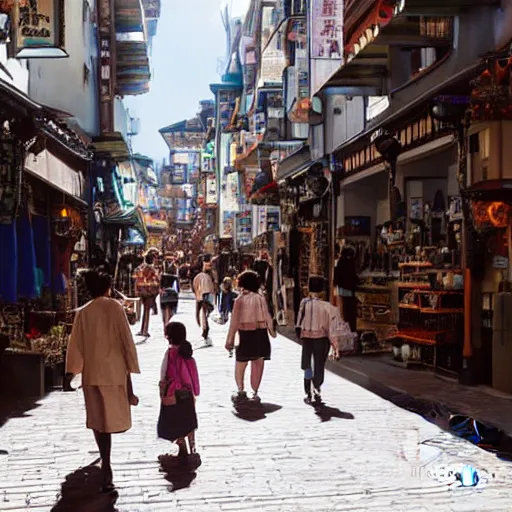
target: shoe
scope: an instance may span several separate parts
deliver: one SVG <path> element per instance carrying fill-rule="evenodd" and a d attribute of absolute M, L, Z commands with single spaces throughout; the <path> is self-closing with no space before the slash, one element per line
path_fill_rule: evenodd
<path fill-rule="evenodd" d="M 312 398 L 311 394 L 307 394 L 304 398 L 304 403 L 308 405 L 311 405 L 312 403 Z"/>
<path fill-rule="evenodd" d="M 248 401 L 248 397 L 246 392 L 244 391 L 239 391 L 239 392 L 233 395 L 232 394 L 232 399 L 233 403 L 239 403 Z"/>
<path fill-rule="evenodd" d="M 213 346 L 213 342 L 211 338 L 210 339 L 209 337 L 204 340 L 205 346 L 209 347 Z"/>
<path fill-rule="evenodd" d="M 318 404 L 322 403 L 321 392 L 319 389 L 314 388 L 313 392 L 314 398 L 314 402 Z"/>
<path fill-rule="evenodd" d="M 255 392 L 251 398 L 252 403 L 261 404 L 261 400 L 260 396 L 256 393 Z"/>

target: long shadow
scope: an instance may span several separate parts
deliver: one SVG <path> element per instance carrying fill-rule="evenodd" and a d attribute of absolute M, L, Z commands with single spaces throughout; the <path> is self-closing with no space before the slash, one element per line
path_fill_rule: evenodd
<path fill-rule="evenodd" d="M 28 416 L 28 412 L 41 406 L 38 402 L 43 398 L 27 398 L 25 399 L 11 398 L 1 393 L 0 398 L 0 428 L 10 419 Z"/>
<path fill-rule="evenodd" d="M 67 476 L 61 487 L 61 494 L 57 504 L 53 507 L 51 512 L 119 512 L 115 505 L 119 496 L 116 491 L 106 492 L 101 492 L 102 482 L 101 469 L 93 464 L 77 470 Z"/>
<path fill-rule="evenodd" d="M 330 421 L 334 418 L 347 420 L 351 420 L 355 419 L 354 415 L 350 413 L 341 411 L 340 409 L 327 406 L 323 403 L 319 403 L 321 404 L 314 405 L 315 414 L 319 417 L 322 422 Z"/>
<path fill-rule="evenodd" d="M 169 492 L 175 492 L 190 487 L 190 486 L 197 476 L 196 470 L 201 466 L 202 462 L 199 454 L 193 454 L 183 458 L 167 455 L 163 455 L 159 457 L 161 472 L 164 473 L 165 479 L 170 483 Z"/>
<path fill-rule="evenodd" d="M 268 414 L 278 411 L 283 407 L 277 404 L 267 403 L 255 404 L 248 402 L 250 403 L 242 403 L 234 405 L 234 409 L 233 414 L 237 417 L 245 421 L 252 422 L 260 421 L 266 418 Z"/>

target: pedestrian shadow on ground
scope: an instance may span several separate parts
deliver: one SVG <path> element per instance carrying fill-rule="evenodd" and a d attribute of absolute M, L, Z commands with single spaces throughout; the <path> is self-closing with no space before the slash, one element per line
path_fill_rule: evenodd
<path fill-rule="evenodd" d="M 42 399 L 40 398 L 32 398 L 24 399 L 10 398 L 3 394 L 0 394 L 0 428 L 9 420 L 15 418 L 19 418 L 29 416 L 29 412 L 41 406 L 38 402 Z"/>
<path fill-rule="evenodd" d="M 315 414 L 320 418 L 321 422 L 325 422 L 330 421 L 334 418 L 340 419 L 351 420 L 355 419 L 354 415 L 348 412 L 344 412 L 337 408 L 330 407 L 322 403 L 314 406 Z"/>
<path fill-rule="evenodd" d="M 255 404 L 249 403 L 243 403 L 234 405 L 234 409 L 233 414 L 237 417 L 245 421 L 254 422 L 262 420 L 266 418 L 268 414 L 281 410 L 282 406 L 276 404 L 268 403 Z"/>
<path fill-rule="evenodd" d="M 197 476 L 196 470 L 201 466 L 202 462 L 199 454 L 191 454 L 184 460 L 176 456 L 166 455 L 159 456 L 159 460 L 161 468 L 160 472 L 164 473 L 165 479 L 170 483 L 169 492 L 175 492 L 190 487 L 190 486 Z"/>
<path fill-rule="evenodd" d="M 106 492 L 101 492 L 102 482 L 102 477 L 100 468 L 94 462 L 89 466 L 79 469 L 68 475 L 62 484 L 60 498 L 57 503 L 50 512 L 119 512 L 115 506 L 119 496 L 116 491 Z"/>

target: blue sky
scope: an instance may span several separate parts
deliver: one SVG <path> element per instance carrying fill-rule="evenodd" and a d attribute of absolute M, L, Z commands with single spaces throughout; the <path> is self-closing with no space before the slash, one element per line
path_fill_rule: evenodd
<path fill-rule="evenodd" d="M 140 134 L 133 139 L 133 151 L 145 154 L 159 161 L 168 156 L 168 148 L 157 130 L 163 127 L 196 115 L 200 99 L 214 99 L 209 89 L 209 84 L 220 80 L 217 71 L 218 59 L 225 56 L 226 38 L 220 14 L 220 0 L 162 0 L 162 9 L 157 35 L 153 42 L 153 77 L 150 93 L 134 98 L 127 98 L 126 104 L 141 120 Z"/>

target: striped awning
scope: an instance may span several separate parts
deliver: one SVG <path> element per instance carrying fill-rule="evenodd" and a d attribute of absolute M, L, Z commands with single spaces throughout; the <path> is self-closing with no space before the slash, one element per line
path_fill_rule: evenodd
<path fill-rule="evenodd" d="M 115 27 L 116 33 L 131 33 L 144 32 L 145 28 L 145 22 L 144 9 L 141 0 L 115 0 L 114 4 L 115 22 Z"/>
<path fill-rule="evenodd" d="M 116 41 L 117 63 L 117 73 L 116 75 L 117 81 L 116 85 L 118 94 L 122 96 L 143 94 L 149 92 L 149 84 L 151 76 L 146 42 L 138 41 Z"/>

